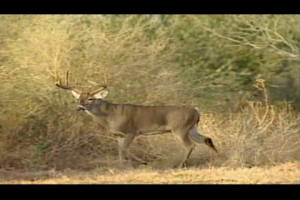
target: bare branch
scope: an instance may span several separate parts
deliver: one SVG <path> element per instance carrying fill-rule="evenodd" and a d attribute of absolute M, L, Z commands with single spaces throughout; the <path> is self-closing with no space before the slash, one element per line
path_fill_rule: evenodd
<path fill-rule="evenodd" d="M 280 31 L 278 27 L 278 18 L 275 18 L 272 24 L 266 24 L 264 21 L 260 24 L 254 25 L 249 19 L 249 17 L 243 16 L 239 16 L 238 20 L 240 20 L 241 24 L 243 24 L 247 27 L 241 26 L 237 28 L 239 30 L 224 34 L 217 30 L 203 25 L 203 28 L 218 37 L 227 40 L 236 44 L 241 45 L 249 46 L 255 49 L 265 49 L 288 59 L 299 60 L 298 49 L 293 42 L 288 40 Z M 285 48 L 278 47 L 278 44 L 284 44 Z M 289 50 L 285 49 L 288 48 Z"/>

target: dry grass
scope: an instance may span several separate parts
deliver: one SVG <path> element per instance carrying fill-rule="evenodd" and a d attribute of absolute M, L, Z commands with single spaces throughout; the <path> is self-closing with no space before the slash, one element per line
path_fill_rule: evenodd
<path fill-rule="evenodd" d="M 289 109 L 288 103 L 283 108 L 271 106 L 267 101 L 267 93 L 264 100 L 256 105 L 249 101 L 249 106 L 241 112 L 227 115 L 203 113 L 200 123 L 199 132 L 212 138 L 220 153 L 218 155 L 211 151 L 204 145 L 197 145 L 188 162 L 188 167 L 197 167 L 204 168 L 209 166 L 220 167 L 236 167 L 272 166 L 283 163 L 299 161 L 299 143 L 300 139 L 299 130 L 299 116 Z M 116 138 L 100 129 L 88 116 L 81 118 L 80 113 L 76 113 L 68 120 L 75 122 L 66 129 L 66 124 L 51 121 L 45 122 L 47 127 L 34 132 L 34 125 L 37 121 L 30 122 L 29 132 L 25 135 L 22 129 L 13 134 L 2 134 L 2 150 L 0 154 L 0 163 L 3 169 L 14 170 L 22 169 L 33 170 L 46 170 L 50 169 L 61 170 L 69 168 L 73 170 L 92 170 L 98 168 L 115 168 L 117 159 L 117 143 Z M 131 147 L 133 153 L 147 161 L 149 166 L 156 169 L 169 169 L 176 165 L 182 155 L 182 148 L 172 134 L 152 136 L 138 138 Z M 261 88 L 265 87 L 261 81 Z"/>
<path fill-rule="evenodd" d="M 223 171 L 229 174 L 233 168 L 250 175 L 254 169 L 271 170 L 266 168 L 298 161 L 300 156 L 299 141 L 299 114 L 291 110 L 288 103 L 281 107 L 270 105 L 263 82 L 257 82 L 254 86 L 263 93 L 264 99 L 257 104 L 248 101 L 248 107 L 237 113 L 206 112 L 211 110 L 201 104 L 204 99 L 197 97 L 194 91 L 187 92 L 189 86 L 183 81 L 183 76 L 174 65 L 180 65 L 178 61 L 172 62 L 176 48 L 169 42 L 173 39 L 160 27 L 152 21 L 132 15 L 122 17 L 80 16 L 71 15 L 63 16 L 43 15 L 39 16 L 7 16 L 1 19 L 7 23 L 0 32 L 4 37 L 0 37 L 0 77 L 1 81 L 0 92 L 2 96 L 0 104 L 0 169 L 14 173 L 19 170 L 32 171 L 54 170 L 61 171 L 67 169 L 76 170 L 115 169 L 117 158 L 117 140 L 96 125 L 88 115 L 74 111 L 75 103 L 71 95 L 53 86 L 56 79 L 70 68 L 70 84 L 75 83 L 76 77 L 85 90 L 85 84 L 92 86 L 108 82 L 110 93 L 107 100 L 115 103 L 148 104 L 188 104 L 198 106 L 202 115 L 199 129 L 201 133 L 213 139 L 220 153 L 216 155 L 203 145 L 198 145 L 188 161 L 188 168 L 202 168 L 204 172 L 194 169 L 183 171 L 163 171 L 168 175 L 175 173 L 194 173 L 205 181 L 205 173 Z M 149 162 L 149 170 L 128 172 L 128 176 L 135 173 L 142 174 L 155 174 L 160 172 L 154 170 L 170 169 L 180 158 L 182 152 L 178 142 L 171 134 L 139 138 L 132 144 L 132 152 Z M 212 59 L 208 59 L 216 65 L 222 64 Z M 214 108 L 217 100 L 209 103 Z M 226 96 L 230 94 L 219 93 Z M 201 86 L 197 83 L 194 87 Z M 248 169 L 242 167 L 254 167 Z"/>
<path fill-rule="evenodd" d="M 168 83 L 173 73 L 170 69 L 170 57 L 174 51 L 172 45 L 168 45 L 169 37 L 164 33 L 156 29 L 156 24 L 134 15 L 127 15 L 122 18 L 78 15 L 59 16 L 41 15 L 39 16 L 8 16 L 4 18 L 6 22 L 14 32 L 1 40 L 4 44 L 0 50 L 0 75 L 1 82 L 0 93 L 5 94 L 0 103 L 0 167 L 7 169 L 12 168 L 43 169 L 56 168 L 61 169 L 66 167 L 79 164 L 79 168 L 90 160 L 84 158 L 95 157 L 105 152 L 111 151 L 114 141 L 110 136 L 100 135 L 103 131 L 93 124 L 87 116 L 76 113 L 73 106 L 74 102 L 71 96 L 64 91 L 59 90 L 54 84 L 57 78 L 64 73 L 66 69 L 70 69 L 70 84 L 76 84 L 76 78 L 83 89 L 107 82 L 110 86 L 110 99 L 114 99 L 114 102 L 133 103 L 152 101 L 150 93 L 157 98 L 166 93 L 159 81 Z"/>
<path fill-rule="evenodd" d="M 109 170 L 106 172 L 102 172 L 97 170 L 86 173 L 76 171 L 72 171 L 60 173 L 54 171 L 46 172 L 42 175 L 37 173 L 25 173 L 21 175 L 17 175 L 16 173 L 7 174 L 0 176 L 0 184 L 299 184 L 299 162 L 295 163 L 286 163 L 271 167 L 238 168 L 234 169 L 226 167 L 215 168 L 213 167 L 201 170 L 193 168 L 180 170 L 156 170 L 150 169 L 132 170 L 120 171 Z"/>

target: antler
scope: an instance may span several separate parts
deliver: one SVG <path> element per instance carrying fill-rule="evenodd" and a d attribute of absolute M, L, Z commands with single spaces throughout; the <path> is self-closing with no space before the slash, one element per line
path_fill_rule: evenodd
<path fill-rule="evenodd" d="M 79 90 L 74 87 L 68 85 L 68 82 L 69 70 L 67 70 L 65 78 L 65 81 L 66 85 L 62 84 L 61 83 L 61 78 L 59 78 L 59 81 L 55 83 L 56 86 L 62 88 L 62 89 L 71 90 L 79 94 L 81 93 Z"/>
<path fill-rule="evenodd" d="M 104 85 L 101 85 L 99 89 L 93 91 L 89 94 L 93 95 L 101 91 L 106 89 L 108 86 L 107 84 L 102 84 Z"/>

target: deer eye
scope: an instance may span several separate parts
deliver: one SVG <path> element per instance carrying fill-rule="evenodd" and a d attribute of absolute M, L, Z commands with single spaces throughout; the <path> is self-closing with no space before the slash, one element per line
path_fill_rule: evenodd
<path fill-rule="evenodd" d="M 87 99 L 89 102 L 93 101 L 93 98 L 91 97 Z"/>

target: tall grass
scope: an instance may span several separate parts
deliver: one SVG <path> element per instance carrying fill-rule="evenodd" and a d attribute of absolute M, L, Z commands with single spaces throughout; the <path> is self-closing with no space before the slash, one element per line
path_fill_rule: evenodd
<path fill-rule="evenodd" d="M 218 113 L 200 112 L 202 116 L 200 120 L 199 128 L 199 132 L 213 139 L 220 153 L 216 154 L 209 149 L 204 145 L 197 145 L 188 162 L 189 166 L 212 166 L 249 167 L 265 165 L 274 165 L 291 161 L 298 161 L 300 154 L 300 148 L 299 144 L 300 140 L 299 129 L 299 114 L 293 111 L 288 103 L 275 106 L 269 103 L 268 96 L 264 80 L 258 79 L 253 86 L 262 92 L 263 96 L 262 101 L 248 101 L 246 106 L 239 112 L 227 113 Z M 162 160 L 157 167 L 169 167 L 176 162 L 182 153 L 178 142 L 170 135 L 152 137 L 147 138 L 148 145 L 151 146 L 151 153 L 155 153 L 158 160 Z"/>
<path fill-rule="evenodd" d="M 111 147 L 112 140 L 99 138 L 99 129 L 92 123 L 88 117 L 75 112 L 74 101 L 69 94 L 58 89 L 54 84 L 58 77 L 68 69 L 71 71 L 70 84 L 75 84 L 84 90 L 105 82 L 110 85 L 110 98 L 117 102 L 123 102 L 140 103 L 167 90 L 161 87 L 161 81 L 167 83 L 175 81 L 169 78 L 173 73 L 170 69 L 169 61 L 174 48 L 168 44 L 169 37 L 158 31 L 149 35 L 149 32 L 155 31 L 156 24 L 151 21 L 146 21 L 138 16 L 126 16 L 122 18 L 94 16 L 79 16 L 39 15 L 26 18 L 18 16 L 5 16 L 13 23 L 22 23 L 22 28 L 15 27 L 15 34 L 3 40 L 4 46 L 1 52 L 3 60 L 0 73 L 1 83 L 0 92 L 5 94 L 0 103 L 1 145 L 0 167 L 16 167 L 37 168 L 50 167 L 71 166 L 80 162 L 85 163 L 88 156 L 97 157 L 106 149 Z"/>
<path fill-rule="evenodd" d="M 282 107 L 274 106 L 265 97 L 261 104 L 250 104 L 246 109 L 236 113 L 222 114 L 217 112 L 213 114 L 198 101 L 199 97 L 192 98 L 191 91 L 187 94 L 186 86 L 173 61 L 178 48 L 169 33 L 159 26 L 153 18 L 149 19 L 134 15 L 115 16 L 81 15 L 45 15 L 17 16 L 1 16 L 2 22 L 0 56 L 0 91 L 2 95 L 0 103 L 0 169 L 64 169 L 68 168 L 85 169 L 115 166 L 117 159 L 117 140 L 91 120 L 89 116 L 75 111 L 75 102 L 70 94 L 55 87 L 53 83 L 69 68 L 71 73 L 69 82 L 85 90 L 103 83 L 108 83 L 110 92 L 106 100 L 118 103 L 145 104 L 192 104 L 199 107 L 201 112 L 200 131 L 214 140 L 221 154 L 217 156 L 202 145 L 198 146 L 189 161 L 191 166 L 218 165 L 245 165 L 249 166 L 299 160 L 299 116 L 289 109 L 289 103 Z M 169 134 L 164 135 L 138 138 L 133 144 L 132 151 L 149 162 L 150 166 L 171 166 L 170 162 L 176 161 L 181 155 L 181 149 L 178 142 Z M 261 93 L 266 94 L 264 88 Z M 259 87 L 265 86 L 258 83 Z"/>

